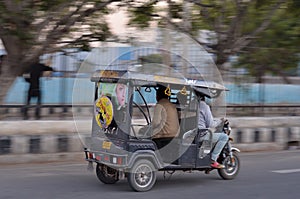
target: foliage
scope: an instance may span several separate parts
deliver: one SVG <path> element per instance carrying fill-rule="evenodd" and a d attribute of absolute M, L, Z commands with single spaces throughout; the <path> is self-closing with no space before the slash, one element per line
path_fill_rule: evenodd
<path fill-rule="evenodd" d="M 0 103 L 2 102 L 7 92 L 15 77 L 22 74 L 31 63 L 39 61 L 39 57 L 44 54 L 58 51 L 64 48 L 75 47 L 85 50 L 89 50 L 89 44 L 93 41 L 105 41 L 111 34 L 105 17 L 111 10 L 107 7 L 118 0 L 52 0 L 0 0 L 0 38 L 5 48 L 7 55 L 5 61 L 1 63 L 0 70 Z"/>
<path fill-rule="evenodd" d="M 139 4 L 130 9 L 135 26 L 143 28 L 147 26 L 150 20 L 158 20 L 159 24 L 179 30 L 188 34 L 201 44 L 205 46 L 208 51 L 215 54 L 217 58 L 216 63 L 220 70 L 227 70 L 224 65 L 232 55 L 239 55 L 240 59 L 239 66 L 248 68 L 252 75 L 259 76 L 269 72 L 273 74 L 284 75 L 283 70 L 288 71 L 295 68 L 299 59 L 299 12 L 300 0 L 207 0 L 198 1 L 194 0 L 177 1 L 173 0 L 167 0 L 164 12 L 155 6 L 156 1 L 151 1 L 152 3 Z M 198 37 L 198 31 L 203 29 L 210 30 L 216 33 L 217 43 L 201 43 Z M 134 14 L 140 10 L 141 15 Z M 188 12 L 183 8 L 188 7 Z M 151 4 L 151 9 L 147 6 Z"/>
<path fill-rule="evenodd" d="M 5 0 L 0 2 L 0 23 L 3 25 L 0 28 L 0 36 L 10 59 L 18 59 L 22 64 L 28 65 L 31 61 L 35 61 L 42 54 L 59 50 L 59 49 L 74 45 L 77 46 L 83 43 L 88 44 L 89 41 L 105 41 L 111 34 L 104 17 L 108 12 L 107 5 L 114 1 L 84 0 L 79 1 L 57 0 L 50 1 L 46 0 L 24 1 L 18 0 Z M 22 72 L 22 68 L 13 68 L 12 73 L 19 74 Z"/>
<path fill-rule="evenodd" d="M 277 14 L 277 15 L 272 18 L 272 22 L 267 30 L 258 35 L 257 40 L 247 47 L 245 52 L 240 53 L 240 59 L 237 67 L 243 67 L 248 69 L 249 73 L 257 77 L 259 82 L 263 75 L 269 74 L 272 75 L 280 75 L 288 82 L 287 76 L 295 75 L 295 71 L 300 60 L 300 51 L 298 46 L 300 45 L 300 37 L 299 4 L 297 10 L 295 2 L 290 2 L 285 9 L 281 9 Z"/>
<path fill-rule="evenodd" d="M 154 8 L 153 9 L 153 4 L 150 4 L 146 6 L 142 6 L 129 8 L 129 14 L 131 19 L 130 20 L 128 24 L 128 25 L 135 26 L 142 28 L 150 27 L 149 26 L 151 21 L 152 15 Z"/>

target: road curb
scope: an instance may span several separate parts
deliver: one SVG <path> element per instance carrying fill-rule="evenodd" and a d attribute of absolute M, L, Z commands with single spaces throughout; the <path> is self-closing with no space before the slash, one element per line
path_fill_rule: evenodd
<path fill-rule="evenodd" d="M 66 156 L 65 160 L 69 160 L 69 155 L 80 152 L 83 154 L 84 142 L 90 138 L 91 120 L 81 120 L 77 121 L 69 120 L 67 121 L 0 121 L 1 130 L 0 133 L 0 164 L 7 162 L 12 163 L 26 162 L 44 160 L 59 161 L 64 159 L 63 156 Z M 300 117 L 277 117 L 275 118 L 229 118 L 232 128 L 231 136 L 234 140 L 233 146 L 240 148 L 242 152 L 263 151 L 290 149 L 296 149 L 300 148 L 299 144 L 300 138 Z"/>
<path fill-rule="evenodd" d="M 86 163 L 85 160 L 85 156 L 83 151 L 81 152 L 77 152 L 59 153 L 39 154 L 19 154 L 1 155 L 0 158 L 0 165 L 12 165 L 18 164 L 39 163 L 48 163 L 59 162 Z"/>

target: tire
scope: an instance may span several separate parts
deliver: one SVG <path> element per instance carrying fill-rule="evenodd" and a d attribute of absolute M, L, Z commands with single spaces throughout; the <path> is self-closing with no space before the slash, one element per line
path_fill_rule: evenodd
<path fill-rule="evenodd" d="M 114 169 L 103 164 L 97 164 L 96 170 L 96 174 L 98 178 L 102 183 L 107 184 L 115 184 L 119 179 L 119 175 L 118 170 Z"/>
<path fill-rule="evenodd" d="M 135 191 L 142 192 L 149 191 L 154 185 L 156 181 L 156 171 L 154 166 L 152 162 L 148 160 L 142 159 L 136 162 L 130 170 L 130 171 L 127 175 L 127 179 L 130 187 Z"/>
<path fill-rule="evenodd" d="M 224 169 L 218 169 L 218 172 L 221 177 L 225 180 L 231 180 L 235 178 L 238 174 L 240 169 L 240 160 L 237 153 L 235 152 L 233 152 L 234 163 L 232 163 L 229 156 L 228 156 L 224 159 L 222 163 L 225 167 Z"/>

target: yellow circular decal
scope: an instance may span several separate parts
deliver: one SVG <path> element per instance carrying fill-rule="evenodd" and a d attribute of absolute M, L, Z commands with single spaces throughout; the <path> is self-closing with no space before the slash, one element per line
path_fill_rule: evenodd
<path fill-rule="evenodd" d="M 95 116 L 97 123 L 100 127 L 105 129 L 106 128 L 110 125 L 113 119 L 113 106 L 111 101 L 108 97 L 104 96 L 103 96 L 96 100 L 95 107 Z"/>

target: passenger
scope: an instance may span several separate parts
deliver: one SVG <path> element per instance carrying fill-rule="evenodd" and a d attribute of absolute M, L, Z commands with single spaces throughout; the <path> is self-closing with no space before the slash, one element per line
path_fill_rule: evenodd
<path fill-rule="evenodd" d="M 223 124 L 224 123 L 228 123 L 228 121 L 223 119 L 219 121 L 213 119 L 212 113 L 209 106 L 206 104 L 205 100 L 205 96 L 199 93 L 197 95 L 200 101 L 199 106 L 198 130 L 209 128 L 214 128 L 219 126 Z M 211 166 L 214 168 L 225 168 L 224 165 L 218 163 L 217 160 L 218 157 L 228 140 L 229 139 L 228 135 L 222 132 L 214 132 L 212 138 L 212 142 L 216 144 L 215 145 L 214 149 L 211 154 L 211 162 L 212 160 Z M 201 140 L 209 140 L 210 134 L 205 131 L 201 131 L 202 135 Z"/>
<path fill-rule="evenodd" d="M 152 121 L 153 134 L 152 137 L 155 142 L 155 139 L 168 138 L 170 138 L 170 142 L 174 137 L 177 137 L 179 133 L 180 129 L 179 127 L 179 123 L 176 106 L 169 101 L 168 96 L 165 92 L 166 88 L 161 86 L 156 92 L 156 97 L 157 103 L 154 109 L 154 113 Z"/>

